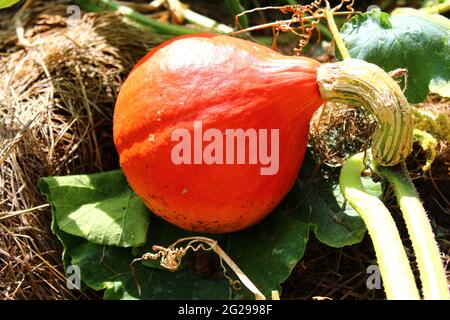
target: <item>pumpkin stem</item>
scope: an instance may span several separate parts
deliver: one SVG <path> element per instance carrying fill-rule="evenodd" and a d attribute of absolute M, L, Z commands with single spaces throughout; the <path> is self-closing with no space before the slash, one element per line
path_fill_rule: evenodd
<path fill-rule="evenodd" d="M 357 59 L 348 58 L 340 62 L 320 65 L 317 78 L 321 95 L 325 100 L 354 105 L 361 105 L 377 118 L 379 125 L 374 134 L 372 152 L 374 158 L 372 169 L 392 184 L 412 241 L 421 276 L 425 299 L 449 299 L 449 294 L 441 259 L 431 226 L 415 189 L 408 175 L 404 161 L 412 151 L 413 131 L 413 121 L 411 109 L 399 85 L 385 72 L 377 66 Z M 405 292 L 397 291 L 400 282 L 407 282 L 407 279 L 397 280 L 396 269 L 406 273 L 406 263 L 400 255 L 401 239 L 393 234 L 398 232 L 386 217 L 389 212 L 369 195 L 364 190 L 356 178 L 364 167 L 362 155 L 356 155 L 349 160 L 342 169 L 340 181 L 342 194 L 358 212 L 364 220 L 371 235 L 385 283 L 387 298 L 396 298 L 404 294 L 413 294 L 406 286 Z M 393 254 L 391 250 L 398 251 L 395 255 L 399 266 L 390 265 L 386 255 Z M 434 144 L 430 141 L 430 148 Z"/>
<path fill-rule="evenodd" d="M 379 67 L 375 65 L 358 59 L 349 58 L 339 62 L 323 64 L 318 68 L 317 81 L 322 97 L 328 101 L 364 107 L 370 114 L 374 115 L 378 122 L 378 128 L 374 131 L 372 151 L 374 159 L 380 164 L 386 166 L 393 166 L 405 160 L 412 151 L 413 133 L 413 121 L 411 109 L 398 83 Z"/>
<path fill-rule="evenodd" d="M 322 95 L 326 100 L 354 105 L 362 105 L 378 120 L 379 126 L 373 135 L 373 154 L 376 161 L 385 166 L 392 166 L 404 161 L 411 152 L 412 146 L 413 131 L 411 109 L 404 95 L 397 82 L 388 74 L 378 66 L 356 59 L 351 58 L 337 27 L 333 16 L 335 11 L 339 7 L 331 9 L 328 1 L 326 1 L 325 16 L 334 40 L 344 60 L 340 62 L 321 66 L 318 71 L 318 83 Z"/>

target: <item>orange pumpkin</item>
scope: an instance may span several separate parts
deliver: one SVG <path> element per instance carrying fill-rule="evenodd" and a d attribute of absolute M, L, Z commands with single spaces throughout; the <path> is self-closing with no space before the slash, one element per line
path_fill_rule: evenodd
<path fill-rule="evenodd" d="M 316 72 L 320 63 L 312 59 L 282 55 L 270 49 L 252 42 L 223 35 L 204 34 L 175 38 L 152 50 L 135 66 L 120 90 L 114 113 L 114 140 L 120 159 L 120 164 L 131 188 L 156 215 L 184 229 L 200 232 L 221 233 L 236 231 L 253 225 L 268 215 L 287 193 L 295 181 L 305 153 L 310 117 L 323 102 L 316 81 Z M 236 139 L 228 145 L 227 133 L 234 129 L 246 133 L 243 140 Z M 193 139 L 180 151 L 181 135 L 174 132 L 188 134 Z M 267 138 L 265 159 L 261 154 L 264 147 L 263 138 Z M 177 151 L 184 162 L 173 158 Z M 224 149 L 210 147 L 213 142 Z M 258 144 L 252 143 L 255 131 Z M 267 160 L 270 155 L 272 163 L 270 169 Z M 205 132 L 216 133 L 205 138 Z M 231 155 L 231 143 L 236 153 Z"/>

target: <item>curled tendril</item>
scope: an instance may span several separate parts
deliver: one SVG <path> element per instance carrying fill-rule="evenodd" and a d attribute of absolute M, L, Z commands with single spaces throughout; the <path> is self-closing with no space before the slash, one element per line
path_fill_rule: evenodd
<path fill-rule="evenodd" d="M 215 240 L 204 237 L 191 237 L 180 239 L 166 248 L 155 244 L 152 248 L 155 253 L 145 253 L 141 258 L 134 259 L 130 265 L 132 268 L 136 262 L 143 260 L 155 260 L 160 259 L 160 265 L 172 272 L 177 271 L 185 254 L 190 250 L 194 252 L 201 250 L 206 251 L 214 251 L 220 257 L 220 264 L 224 276 L 229 282 L 230 287 L 235 290 L 241 290 L 243 284 L 254 294 L 257 300 L 265 300 L 264 296 L 223 250 L 219 246 Z M 228 274 L 224 262 L 234 271 L 241 281 L 232 279 Z M 181 243 L 185 242 L 189 242 L 183 247 L 176 247 Z M 140 287 L 137 281 L 138 290 L 140 293 Z"/>
<path fill-rule="evenodd" d="M 285 20 L 279 20 L 274 22 L 239 30 L 231 34 L 236 34 L 266 28 L 272 28 L 274 36 L 274 48 L 276 43 L 276 38 L 280 32 L 290 32 L 300 37 L 297 48 L 293 50 L 299 54 L 306 46 L 314 34 L 315 30 L 319 36 L 318 42 L 320 42 L 320 32 L 317 27 L 317 26 L 325 16 L 325 11 L 329 3 L 327 0 L 315 0 L 309 4 L 303 5 L 298 4 L 296 5 L 274 6 L 262 7 L 244 11 L 236 16 L 236 23 L 239 27 L 239 17 L 258 11 L 273 10 L 277 10 L 285 14 L 290 14 L 292 18 Z M 341 0 L 340 4 L 330 9 L 334 15 L 346 15 L 349 17 L 357 13 L 353 7 L 355 0 Z M 345 8 L 345 12 L 337 12 L 344 8 Z"/>

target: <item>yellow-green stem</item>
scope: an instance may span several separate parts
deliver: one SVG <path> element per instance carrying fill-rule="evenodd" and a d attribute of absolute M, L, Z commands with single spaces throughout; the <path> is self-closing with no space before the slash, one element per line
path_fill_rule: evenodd
<path fill-rule="evenodd" d="M 450 295 L 443 265 L 438 247 L 428 217 L 407 171 L 405 164 L 403 163 L 393 167 L 384 167 L 376 164 L 372 165 L 373 170 L 378 174 L 390 182 L 394 190 L 402 212 L 415 253 L 420 273 L 423 294 L 425 299 L 450 299 Z"/>
<path fill-rule="evenodd" d="M 446 12 L 450 10 L 450 0 L 448 0 L 443 3 L 437 4 L 430 7 L 427 7 L 420 9 L 422 11 L 433 14 L 438 14 Z"/>
<path fill-rule="evenodd" d="M 199 33 L 201 31 L 177 25 L 161 22 L 155 19 L 151 18 L 115 1 L 111 0 L 100 0 L 96 1 L 88 0 L 74 0 L 75 4 L 79 5 L 82 9 L 91 11 L 100 12 L 106 9 L 116 11 L 125 17 L 145 28 L 149 29 L 162 37 L 183 35 Z"/>
<path fill-rule="evenodd" d="M 342 57 L 344 59 L 350 58 L 350 55 L 347 48 L 346 47 L 340 34 L 336 24 L 333 16 L 334 12 L 334 11 L 330 9 L 330 5 L 327 1 L 327 7 L 325 11 L 325 16 L 330 30 L 336 45 L 337 46 Z"/>
<path fill-rule="evenodd" d="M 372 240 L 385 290 L 388 299 L 420 299 L 420 297 L 408 259 L 404 250 L 403 245 L 394 221 L 390 213 L 381 200 L 376 197 L 369 194 L 364 188 L 361 182 L 360 175 L 365 168 L 364 163 L 364 153 L 359 153 L 348 160 L 342 168 L 340 178 L 340 186 L 342 194 L 352 206 L 360 215 L 365 223 Z"/>

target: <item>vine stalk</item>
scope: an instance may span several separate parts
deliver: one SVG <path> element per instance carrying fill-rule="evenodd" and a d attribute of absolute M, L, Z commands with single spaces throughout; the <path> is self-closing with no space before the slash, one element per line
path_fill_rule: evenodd
<path fill-rule="evenodd" d="M 333 16 L 334 16 L 334 9 L 331 9 L 328 1 L 326 2 L 325 17 L 326 19 L 331 33 L 334 40 L 340 52 L 343 59 L 347 59 L 351 57 L 350 56 L 349 52 L 344 43 L 342 37 L 341 37 Z"/>
<path fill-rule="evenodd" d="M 450 0 L 448 0 L 444 2 L 439 4 L 434 5 L 430 7 L 421 8 L 422 11 L 433 14 L 439 14 L 444 13 L 450 10 Z"/>
<path fill-rule="evenodd" d="M 388 181 L 389 181 L 393 188 L 401 209 L 413 247 L 420 273 L 423 294 L 425 299 L 450 299 L 446 276 L 440 254 L 431 225 L 429 220 L 404 163 L 398 165 L 393 167 L 383 167 L 373 162 L 371 169 Z"/>
<path fill-rule="evenodd" d="M 404 250 L 400 236 L 394 221 L 390 213 L 381 200 L 367 193 L 361 182 L 360 175 L 365 168 L 364 161 L 364 153 L 359 153 L 349 159 L 342 168 L 340 178 L 340 186 L 342 194 L 361 216 L 365 223 L 372 240 L 375 251 L 387 298 L 390 299 L 411 299 L 413 300 L 420 299 L 420 297 L 408 259 Z"/>

